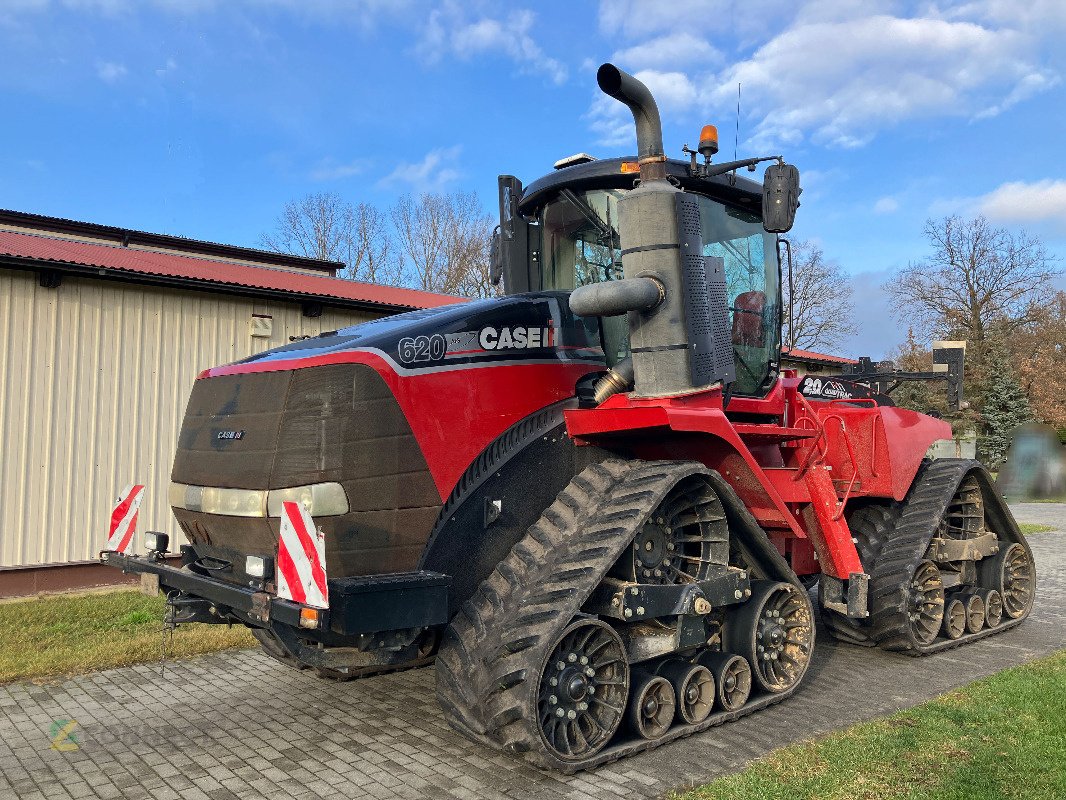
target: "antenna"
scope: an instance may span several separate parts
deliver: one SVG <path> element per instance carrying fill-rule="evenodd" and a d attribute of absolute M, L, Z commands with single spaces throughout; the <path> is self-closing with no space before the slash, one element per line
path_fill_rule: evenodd
<path fill-rule="evenodd" d="M 738 91 L 737 108 L 734 153 L 734 160 L 737 160 L 737 151 L 739 136 L 740 108 L 741 110 L 741 83 L 738 81 Z"/>

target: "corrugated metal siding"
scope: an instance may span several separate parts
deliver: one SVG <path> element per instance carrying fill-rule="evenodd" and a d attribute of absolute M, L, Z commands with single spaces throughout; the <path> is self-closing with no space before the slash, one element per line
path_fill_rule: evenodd
<path fill-rule="evenodd" d="M 371 319 L 373 313 L 327 310 L 319 318 L 304 318 L 299 305 L 216 294 L 141 286 L 128 283 L 67 277 L 58 289 L 41 288 L 34 273 L 2 269 L 0 273 L 0 512 L 0 567 L 37 565 L 94 559 L 103 544 L 115 495 L 130 482 L 143 482 L 147 488 L 137 530 L 166 530 L 174 543 L 183 541 L 167 504 L 167 490 L 176 440 L 192 383 L 199 372 L 288 342 L 290 336 L 313 335 Z M 253 313 L 273 316 L 272 338 L 254 338 L 249 334 Z"/>

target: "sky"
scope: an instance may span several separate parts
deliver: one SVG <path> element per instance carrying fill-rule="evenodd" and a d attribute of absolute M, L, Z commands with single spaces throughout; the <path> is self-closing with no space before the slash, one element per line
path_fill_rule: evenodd
<path fill-rule="evenodd" d="M 994 224 L 1039 235 L 1058 259 L 1066 256 L 1066 162 L 1060 153 L 1066 124 L 1066 4 L 1060 0 L 977 0 L 960 3 L 763 0 L 524 2 L 377 0 L 0 0 L 0 103 L 0 207 L 254 247 L 287 203 L 312 192 L 336 192 L 351 201 L 387 206 L 407 192 L 473 190 L 495 216 L 497 175 L 506 172 L 530 183 L 563 156 L 579 152 L 610 158 L 634 151 L 632 119 L 622 105 L 599 94 L 595 82 L 596 66 L 609 59 L 651 86 L 662 112 L 667 153 L 679 157 L 707 122 L 721 129 L 721 159 L 780 153 L 800 168 L 805 193 L 792 239 L 813 241 L 849 275 L 855 292 L 856 328 L 838 352 L 882 357 L 907 336 L 881 287 L 894 271 L 927 255 L 924 221 L 950 214 L 985 214 Z"/>

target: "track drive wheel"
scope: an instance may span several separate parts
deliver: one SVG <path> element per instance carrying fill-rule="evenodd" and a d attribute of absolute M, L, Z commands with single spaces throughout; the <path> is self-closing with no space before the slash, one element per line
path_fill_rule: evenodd
<path fill-rule="evenodd" d="M 764 689 L 773 693 L 782 692 L 797 684 L 806 672 L 813 651 L 814 633 L 813 611 L 808 595 L 790 583 L 769 581 L 754 581 L 752 585 L 752 596 L 727 622 L 727 641 L 729 649 L 742 655 L 751 665 L 755 682 Z"/>
<path fill-rule="evenodd" d="M 597 619 L 587 618 L 574 621 L 559 636 L 542 669 L 538 686 L 538 709 L 540 730 L 545 745 L 560 758 L 570 760 L 585 757 L 596 752 L 610 740 L 621 722 L 627 701 L 630 677 L 624 644 L 613 628 Z"/>
<path fill-rule="evenodd" d="M 980 568 L 980 583 L 984 586 L 997 590 L 1001 597 L 1003 615 L 1011 619 L 1017 619 L 1026 615 L 1031 608 L 1034 596 L 1035 572 L 1033 562 L 1025 547 L 1015 541 L 996 554 L 981 561 Z"/>

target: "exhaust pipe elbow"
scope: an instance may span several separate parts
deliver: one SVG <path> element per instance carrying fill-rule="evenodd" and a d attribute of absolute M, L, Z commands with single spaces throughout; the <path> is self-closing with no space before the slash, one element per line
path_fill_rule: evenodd
<path fill-rule="evenodd" d="M 665 289 L 660 282 L 652 278 L 641 277 L 588 284 L 575 289 L 571 294 L 569 300 L 570 311 L 581 317 L 598 316 L 616 316 L 633 311 L 647 311 L 659 305 L 665 298 Z"/>
<path fill-rule="evenodd" d="M 605 63 L 597 70 L 597 83 L 604 93 L 624 103 L 630 108 L 635 121 L 642 180 L 666 179 L 665 167 L 649 170 L 654 174 L 645 175 L 645 167 L 657 164 L 666 160 L 663 142 L 661 122 L 657 105 L 650 91 L 644 83 L 610 63 Z"/>
<path fill-rule="evenodd" d="M 594 402 L 599 405 L 615 394 L 628 391 L 632 388 L 634 381 L 634 371 L 632 357 L 626 357 L 605 374 L 594 386 Z"/>

